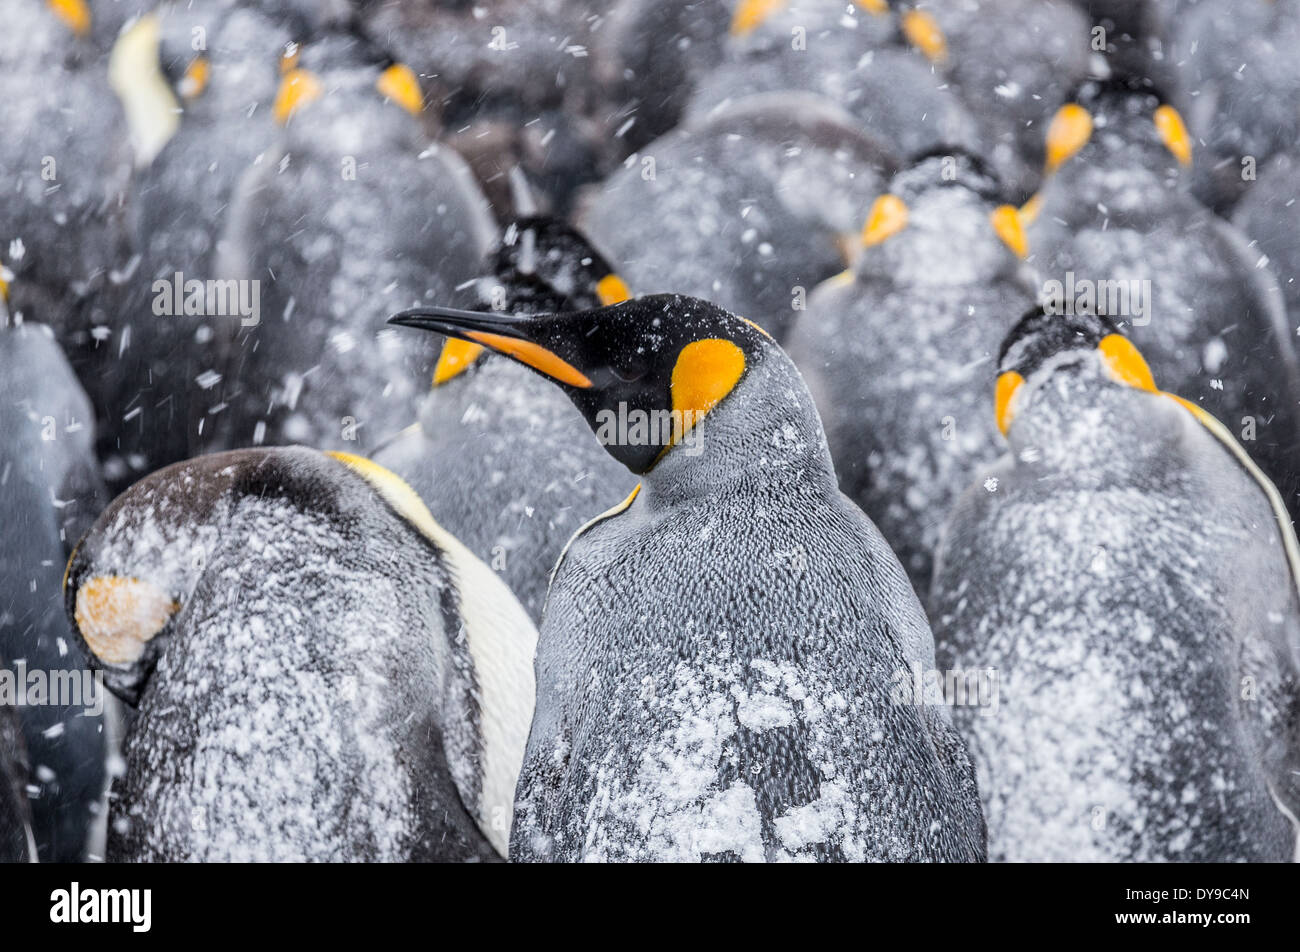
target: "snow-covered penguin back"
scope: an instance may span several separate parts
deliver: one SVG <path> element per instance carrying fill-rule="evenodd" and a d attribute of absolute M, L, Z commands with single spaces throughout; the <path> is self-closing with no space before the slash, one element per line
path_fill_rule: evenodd
<path fill-rule="evenodd" d="M 119 497 L 79 548 L 69 569 L 67 602 L 83 629 L 98 624 L 100 635 L 118 618 L 139 626 L 137 586 L 149 586 L 175 602 L 144 641 L 138 659 L 115 665 L 100 658 L 110 684 L 139 706 L 126 742 L 127 771 L 116 800 L 109 854 L 122 859 L 491 859 L 506 830 L 491 831 L 488 800 L 507 782 L 510 730 L 501 719 L 527 730 L 533 626 L 503 585 L 442 536 L 412 491 L 368 460 L 334 459 L 305 448 L 279 448 L 208 456 L 162 470 Z M 491 713 L 502 669 L 512 678 L 505 715 Z M 494 664 L 486 687 L 475 667 L 481 657 Z M 481 650 L 485 628 L 499 647 Z M 484 601 L 500 606 L 490 615 L 479 608 Z M 99 599 L 82 597 L 100 585 Z"/>

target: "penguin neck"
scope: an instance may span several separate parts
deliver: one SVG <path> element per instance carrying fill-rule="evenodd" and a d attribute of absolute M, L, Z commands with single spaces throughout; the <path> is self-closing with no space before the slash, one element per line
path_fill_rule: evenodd
<path fill-rule="evenodd" d="M 1177 453 L 1167 445 L 1181 432 L 1169 419 L 1183 412 L 1166 398 L 1115 383 L 1087 370 L 1068 368 L 1054 373 L 1037 387 L 1030 405 L 1018 415 L 1008 441 L 1019 466 L 1048 471 L 1082 483 L 1108 485 L 1131 476 L 1144 478 L 1151 472 L 1153 461 L 1177 458 Z"/>
<path fill-rule="evenodd" d="M 698 423 L 689 437 L 673 448 L 642 478 L 643 493 L 651 504 L 676 505 L 721 494 L 752 493 L 787 496 L 790 490 L 813 486 L 831 493 L 836 489 L 835 477 L 823 429 L 807 387 L 788 357 L 775 350 L 753 364 L 740 384 Z"/>

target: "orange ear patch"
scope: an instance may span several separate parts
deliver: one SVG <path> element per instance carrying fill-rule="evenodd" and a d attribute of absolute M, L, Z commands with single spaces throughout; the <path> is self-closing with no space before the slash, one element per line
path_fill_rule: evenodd
<path fill-rule="evenodd" d="M 617 275 L 611 273 L 600 279 L 596 287 L 596 294 L 602 305 L 607 306 L 626 301 L 631 298 L 631 293 L 625 282 Z"/>
<path fill-rule="evenodd" d="M 998 428 L 1005 437 L 1014 416 L 1011 406 L 1013 398 L 1024 382 L 1023 376 L 1014 371 L 1007 371 L 998 376 L 996 386 L 995 409 L 995 417 Z"/>
<path fill-rule="evenodd" d="M 861 234 L 861 242 L 863 246 L 870 247 L 881 243 L 907 226 L 909 213 L 906 205 L 900 197 L 887 193 L 877 198 L 873 204 Z"/>
<path fill-rule="evenodd" d="M 1109 334 L 1100 341 L 1098 345 L 1111 375 L 1116 381 L 1146 391 L 1155 391 L 1156 387 L 1151 371 L 1141 354 L 1132 342 L 1120 334 Z"/>
<path fill-rule="evenodd" d="M 1025 258 L 1028 253 L 1028 243 L 1024 230 L 1020 212 L 1014 205 L 1001 205 L 990 214 L 991 223 L 998 237 L 1020 258 Z"/>
<path fill-rule="evenodd" d="M 85 0 L 47 0 L 48 7 L 75 35 L 85 37 L 89 32 L 92 20 L 90 10 Z"/>
<path fill-rule="evenodd" d="M 1046 143 L 1046 170 L 1048 174 L 1055 172 L 1067 161 L 1081 150 L 1090 138 L 1093 130 L 1093 122 L 1091 114 L 1083 107 L 1075 103 L 1067 103 L 1060 108 L 1053 117 L 1048 129 Z"/>
<path fill-rule="evenodd" d="M 730 33 L 734 36 L 741 36 L 751 32 L 763 23 L 770 16 L 785 6 L 785 0 L 741 0 L 736 6 L 730 26 Z"/>
<path fill-rule="evenodd" d="M 300 68 L 294 68 L 284 73 L 273 104 L 273 117 L 278 124 L 284 125 L 298 108 L 318 98 L 322 93 L 321 83 L 311 71 Z"/>
<path fill-rule="evenodd" d="M 417 76 L 411 68 L 403 64 L 396 63 L 384 70 L 376 81 L 376 88 L 384 96 L 393 101 L 412 114 L 417 115 L 422 111 L 424 102 L 423 94 Z"/>
<path fill-rule="evenodd" d="M 740 347 L 730 340 L 712 338 L 692 342 L 685 346 L 679 354 L 671 376 L 670 388 L 673 412 L 679 414 L 683 422 L 683 432 L 699 420 L 733 390 L 743 373 L 746 365 L 746 358 Z"/>
<path fill-rule="evenodd" d="M 911 8 L 903 14 L 901 20 L 901 28 L 907 40 L 931 62 L 938 64 L 943 63 L 947 58 L 946 38 L 934 17 L 927 12 Z"/>
<path fill-rule="evenodd" d="M 512 357 L 559 382 L 584 389 L 592 387 L 592 381 L 580 371 L 549 350 L 531 341 L 480 331 L 467 331 L 466 336 L 499 352 Z"/>
<path fill-rule="evenodd" d="M 1153 119 L 1157 130 L 1164 144 L 1183 166 L 1191 166 L 1193 149 L 1192 139 L 1178 111 L 1169 105 L 1162 105 L 1156 109 Z"/>

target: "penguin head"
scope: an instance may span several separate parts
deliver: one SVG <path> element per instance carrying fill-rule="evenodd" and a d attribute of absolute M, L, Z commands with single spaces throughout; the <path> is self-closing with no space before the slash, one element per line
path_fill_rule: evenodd
<path fill-rule="evenodd" d="M 547 216 L 531 216 L 517 220 L 508 227 L 493 258 L 491 272 L 496 284 L 505 290 L 505 310 L 517 311 L 526 301 L 537 305 L 528 309 L 539 312 L 588 309 L 622 302 L 631 297 L 627 286 L 609 263 L 580 232 L 562 220 Z"/>
<path fill-rule="evenodd" d="M 418 75 L 408 66 L 393 59 L 367 41 L 352 35 L 329 34 L 311 42 L 290 47 L 280 59 L 281 80 L 272 105 L 272 116 L 279 125 L 292 127 L 298 114 L 319 113 L 310 119 L 297 120 L 308 125 L 307 135 L 311 135 L 315 127 L 324 126 L 334 115 L 347 114 L 353 126 L 360 124 L 356 141 L 361 145 L 371 140 L 366 137 L 383 136 L 391 113 L 432 121 L 426 110 L 427 100 Z M 337 132 L 332 125 L 328 131 L 333 135 Z M 340 151 L 348 152 L 345 142 Z"/>
<path fill-rule="evenodd" d="M 203 571 L 207 553 L 216 545 L 217 537 L 212 513 L 233 480 L 236 467 L 218 464 L 233 461 L 248 450 L 194 459 L 158 470 L 131 486 L 108 506 L 73 551 L 63 578 L 64 607 L 74 628 L 103 672 L 108 688 L 132 705 L 137 703 L 183 603 Z"/>
<path fill-rule="evenodd" d="M 1047 126 L 1045 174 L 1091 169 L 1136 171 L 1144 170 L 1166 183 L 1177 182 L 1182 171 L 1192 163 L 1192 139 L 1180 114 L 1148 79 L 1140 78 L 1088 79 L 1077 87 L 1067 102 L 1058 109 Z"/>
<path fill-rule="evenodd" d="M 922 155 L 893 177 L 887 193 L 878 197 L 871 206 L 859 238 L 864 250 L 857 259 L 857 273 L 886 276 L 894 282 L 928 284 L 965 284 L 1019 271 L 1028 248 L 1019 211 L 1004 200 L 1003 188 L 995 173 L 977 156 L 958 148 L 945 148 Z"/>
<path fill-rule="evenodd" d="M 734 7 L 728 31 L 733 47 L 746 54 L 790 51 L 792 30 L 801 29 L 806 40 L 834 31 L 860 37 L 864 51 L 877 43 L 888 41 L 897 35 L 897 21 L 892 15 L 893 0 L 846 0 L 842 2 L 827 2 L 823 0 L 739 0 Z"/>
<path fill-rule="evenodd" d="M 1004 339 L 999 356 L 995 411 L 997 424 L 1004 436 L 1008 436 L 1016 420 L 1028 411 L 1051 381 L 1069 379 L 1085 383 L 1155 392 L 1156 388 L 1150 369 L 1136 347 L 1108 317 L 1091 313 L 1054 314 L 1044 307 L 1038 307 L 1025 314 Z"/>
<path fill-rule="evenodd" d="M 631 297 L 628 288 L 605 259 L 580 232 L 561 220 L 547 216 L 529 216 L 516 220 L 505 231 L 491 261 L 490 273 L 477 281 L 477 298 L 483 308 L 515 314 L 536 314 L 586 310 L 622 302 Z M 467 370 L 487 351 L 484 345 L 450 336 L 444 344 L 432 378 L 435 388 Z"/>
<path fill-rule="evenodd" d="M 773 339 L 756 325 L 707 302 L 681 295 L 659 294 L 589 310 L 547 314 L 509 314 L 420 307 L 391 317 L 390 323 L 433 331 L 482 345 L 521 362 L 560 386 L 582 413 L 606 450 L 635 474 L 647 474 L 762 365 L 781 352 Z"/>

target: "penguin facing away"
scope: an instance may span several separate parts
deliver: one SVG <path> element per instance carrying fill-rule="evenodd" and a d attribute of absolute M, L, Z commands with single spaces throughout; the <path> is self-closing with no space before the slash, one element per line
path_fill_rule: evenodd
<path fill-rule="evenodd" d="M 239 309 L 252 303 L 249 295 L 207 296 L 195 308 L 191 282 L 221 281 L 221 289 L 237 287 L 217 270 L 218 244 L 236 183 L 272 147 L 277 128 L 270 114 L 292 35 L 260 11 L 228 0 L 196 0 L 183 4 L 169 4 L 135 21 L 116 41 L 110 61 L 109 78 L 129 121 L 135 161 L 123 214 L 133 256 L 90 306 L 91 332 L 98 342 L 81 367 L 100 417 L 101 452 L 110 481 L 121 489 L 143 473 L 195 455 L 207 442 L 237 383 L 228 379 L 221 359 L 224 341 L 247 315 Z"/>
<path fill-rule="evenodd" d="M 859 123 L 829 100 L 805 93 L 776 92 L 749 97 L 663 136 L 584 196 L 575 220 L 580 229 L 619 264 L 620 273 L 640 292 L 688 293 L 713 301 L 758 323 L 781 341 L 810 288 L 843 268 L 855 232 L 867 207 L 898 163 L 892 150 L 861 130 Z"/>
<path fill-rule="evenodd" d="M 625 497 L 636 481 L 591 439 L 586 422 L 562 392 L 530 370 L 477 344 L 448 338 L 433 373 L 434 386 L 421 406 L 419 421 L 375 452 L 374 459 L 406 480 L 424 500 L 439 523 L 499 573 L 535 621 L 539 622 L 551 571 L 568 538 L 587 520 Z M 538 313 L 587 309 L 624 300 L 629 291 L 610 265 L 575 229 L 554 218 L 523 217 L 509 227 L 489 264 L 491 273 L 475 283 L 474 306 L 518 313 Z"/>
<path fill-rule="evenodd" d="M 1261 256 L 1234 227 L 1204 208 L 1187 190 L 1186 174 L 1192 163 L 1193 141 L 1179 113 L 1148 83 L 1130 78 L 1085 83 L 1055 116 L 1048 130 L 1048 180 L 1026 209 L 1031 260 L 1045 279 L 1044 296 L 1060 302 L 1057 309 L 1093 311 L 1124 322 L 1160 380 L 1236 431 L 1246 449 L 1282 491 L 1294 516 L 1300 510 L 1300 370 L 1282 295 Z"/>
<path fill-rule="evenodd" d="M 9 284 L 9 308 L 49 324 L 77 367 L 74 350 L 93 348 L 81 311 L 88 299 L 103 286 L 122 256 L 122 237 L 118 209 L 129 166 L 123 114 L 100 73 L 103 50 L 98 46 L 97 19 L 85 2 L 51 2 L 47 0 L 13 0 L 6 4 L 4 37 L 0 39 L 0 100 L 5 103 L 6 136 L 0 143 L 0 167 L 4 176 L 4 200 L 0 208 L 0 285 Z"/>
<path fill-rule="evenodd" d="M 382 328 L 382 318 L 396 309 L 428 300 L 446 300 L 458 284 L 474 276 L 495 235 L 495 224 L 466 164 L 451 150 L 430 141 L 423 126 L 425 95 L 414 72 L 400 63 L 385 63 L 359 41 L 331 36 L 303 47 L 297 64 L 283 75 L 272 112 L 282 127 L 278 142 L 236 187 L 218 255 L 218 272 L 256 283 L 260 312 L 255 322 L 235 321 L 225 365 L 230 407 L 215 418 L 211 448 L 296 442 L 367 454 L 409 423 L 410 410 L 422 392 L 436 354 L 404 349 L 393 330 Z"/>
<path fill-rule="evenodd" d="M 66 608 L 110 687 L 137 709 L 123 745 L 127 771 L 114 790 L 108 860 L 490 860 L 505 852 L 515 785 L 532 710 L 535 628 L 503 583 L 434 522 L 411 488 L 367 459 L 300 448 L 273 448 L 216 454 L 168 467 L 142 480 L 112 503 L 72 555 L 65 590 Z"/>
<path fill-rule="evenodd" d="M 431 308 L 395 316 L 393 322 L 462 337 L 507 353 L 558 383 L 580 409 L 608 452 L 643 480 L 627 500 L 578 531 L 558 563 L 551 583 L 536 660 L 538 702 L 517 795 L 512 860 L 982 860 L 985 838 L 969 761 L 942 703 L 895 704 L 889 686 L 912 667 L 934 668 L 929 626 L 897 560 L 869 520 L 839 492 L 813 402 L 792 363 L 763 330 L 706 302 L 676 295 L 653 295 L 591 311 L 528 317 Z"/>
<path fill-rule="evenodd" d="M 911 31 L 917 42 L 908 39 L 908 28 L 918 11 L 891 12 L 884 1 L 857 4 L 826 0 L 772 3 L 761 0 L 743 0 L 735 6 L 724 59 L 699 82 L 685 113 L 692 124 L 715 112 L 724 112 L 754 95 L 798 91 L 819 97 L 849 112 L 860 128 L 903 155 L 921 154 L 943 143 L 957 143 L 975 152 L 985 148 L 976 122 L 934 61 L 939 51 L 929 49 L 919 30 Z"/>
<path fill-rule="evenodd" d="M 997 349 L 1008 328 L 1005 314 L 1022 312 L 1036 301 L 1035 282 L 1022 260 L 1028 249 L 1015 207 L 1001 203 L 1002 187 L 980 159 L 954 150 L 923 158 L 896 175 L 868 215 L 862 233 L 863 248 L 852 270 L 819 285 L 792 331 L 787 349 L 816 399 L 842 489 L 880 528 L 920 593 L 928 592 L 931 558 L 947 509 L 968 483 L 972 466 L 998 458 L 1001 438 L 977 395 L 993 382 Z"/>
<path fill-rule="evenodd" d="M 1300 605 L 1296 540 L 1280 496 L 1223 426 L 1196 405 L 1157 390 L 1142 355 L 1108 318 L 1087 315 L 1054 317 L 1035 309 L 1009 333 L 1000 357 L 995 418 L 1008 439 L 1010 455 L 980 472 L 951 515 L 937 560 L 931 606 L 940 665 L 991 667 L 1000 672 L 997 713 L 953 709 L 975 761 L 988 824 L 990 859 L 1017 861 L 1285 861 L 1294 856 L 1300 798 Z"/>
<path fill-rule="evenodd" d="M 73 862 L 85 860 L 90 830 L 102 808 L 105 779 L 105 709 L 88 667 L 88 660 L 63 614 L 60 592 L 61 575 L 71 548 L 107 502 L 94 455 L 94 413 L 49 327 L 28 323 L 0 327 L 0 658 L 0 702 L 18 703 L 13 695 L 21 681 L 30 689 L 17 712 L 30 765 L 30 805 L 37 850 L 42 861 Z M 39 674 L 45 686 L 39 699 L 34 691 L 32 677 Z"/>

